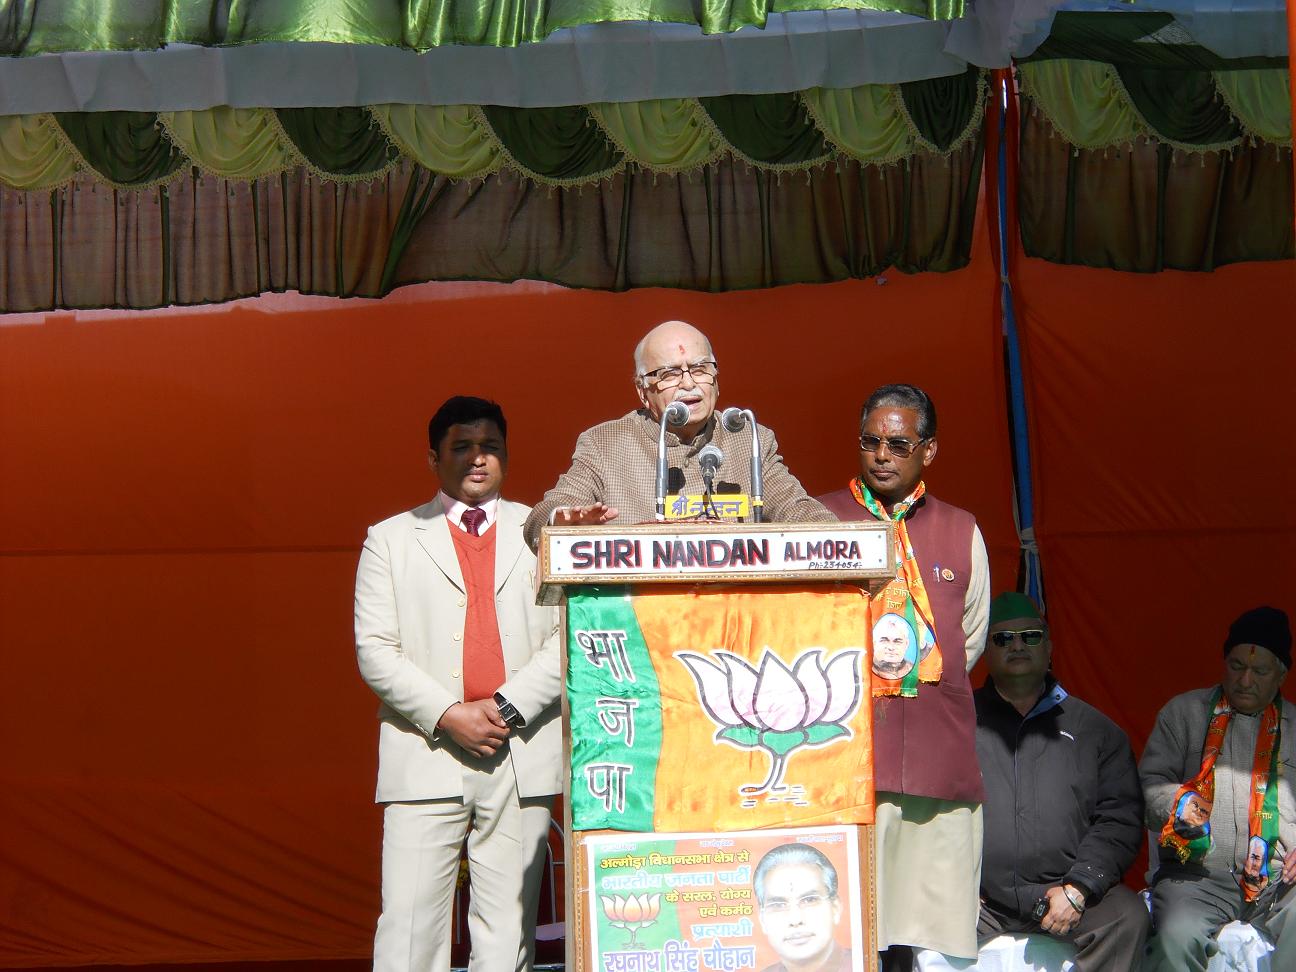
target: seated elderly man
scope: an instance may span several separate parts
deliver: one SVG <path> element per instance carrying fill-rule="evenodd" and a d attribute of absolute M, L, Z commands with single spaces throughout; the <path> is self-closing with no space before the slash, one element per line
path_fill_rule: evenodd
<path fill-rule="evenodd" d="M 1273 970 L 1296 970 L 1296 895 L 1291 888 L 1296 878 L 1296 713 L 1279 692 L 1291 662 L 1291 631 L 1286 613 L 1271 607 L 1260 607 L 1242 614 L 1231 626 L 1225 641 L 1222 684 L 1177 695 L 1162 709 L 1140 765 L 1148 827 L 1157 835 L 1160 860 L 1152 893 L 1154 931 L 1144 968 L 1151 972 L 1203 972 L 1216 947 L 1213 937 L 1228 922 L 1239 920 L 1255 925 L 1274 941 Z"/>
<path fill-rule="evenodd" d="M 1052 644 L 1049 630 L 1035 603 L 1024 594 L 1002 594 L 991 603 L 989 640 L 985 655 L 990 677 L 974 694 L 977 716 L 977 752 L 985 785 L 983 858 L 978 936 L 982 942 L 1003 932 L 1043 932 L 1076 945 L 1075 972 L 1103 972 L 1133 969 L 1139 963 L 1147 936 L 1149 915 L 1140 897 L 1119 882 L 1143 842 L 1142 803 L 1134 757 L 1126 734 L 1098 709 L 1067 693 L 1051 673 Z"/>
<path fill-rule="evenodd" d="M 750 494 L 751 430 L 727 431 L 714 414 L 718 396 L 718 364 L 706 334 L 684 321 L 667 321 L 649 331 L 634 350 L 635 389 L 641 408 L 592 428 L 579 435 L 570 468 L 534 507 L 524 527 L 525 540 L 535 550 L 543 524 L 596 525 L 618 518 L 630 525 L 655 518 L 656 465 L 659 425 L 664 410 L 677 400 L 689 408 L 685 425 L 666 431 L 666 448 L 673 493 L 702 495 L 704 482 L 699 460 L 702 449 L 713 443 L 724 455 L 715 476 L 716 492 Z M 808 494 L 783 463 L 774 434 L 762 425 L 758 430 L 763 466 L 764 518 L 769 521 L 806 522 L 835 522 L 835 517 Z"/>

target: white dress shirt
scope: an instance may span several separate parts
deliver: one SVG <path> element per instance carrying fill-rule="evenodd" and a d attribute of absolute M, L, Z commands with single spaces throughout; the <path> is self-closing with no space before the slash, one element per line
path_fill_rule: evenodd
<path fill-rule="evenodd" d="M 467 532 L 461 520 L 464 513 L 470 506 L 450 497 L 440 490 L 439 495 L 448 520 L 456 527 Z M 500 498 L 496 496 L 476 507 L 485 513 L 486 518 L 480 529 L 480 533 L 484 534 L 495 522 Z"/>

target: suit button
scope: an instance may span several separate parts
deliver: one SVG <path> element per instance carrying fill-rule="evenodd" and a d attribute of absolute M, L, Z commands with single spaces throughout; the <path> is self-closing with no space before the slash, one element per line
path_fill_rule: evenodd
<path fill-rule="evenodd" d="M 463 607 L 466 605 L 466 598 L 460 597 L 457 602 L 458 606 Z"/>
<path fill-rule="evenodd" d="M 462 633 L 456 632 L 453 636 L 454 641 L 458 642 L 462 640 Z"/>
<path fill-rule="evenodd" d="M 460 678 L 461 674 L 460 670 L 454 670 L 450 673 L 452 678 Z"/>

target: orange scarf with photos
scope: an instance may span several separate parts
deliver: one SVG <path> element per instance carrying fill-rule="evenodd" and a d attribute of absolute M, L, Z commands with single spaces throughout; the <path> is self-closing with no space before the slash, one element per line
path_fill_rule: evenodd
<path fill-rule="evenodd" d="M 895 505 L 890 515 L 858 476 L 850 485 L 852 496 L 878 520 L 894 520 L 895 554 L 898 574 L 871 601 L 871 621 L 874 629 L 883 617 L 889 614 L 899 615 L 908 623 L 914 642 L 912 647 L 917 659 L 900 678 L 888 678 L 873 670 L 872 675 L 872 695 L 879 696 L 917 697 L 919 682 L 938 683 L 943 671 L 941 651 L 936 639 L 935 618 L 906 528 L 905 516 L 925 493 L 925 483 L 920 481 L 913 493 Z M 929 635 L 930 649 L 923 655 L 924 633 Z"/>
<path fill-rule="evenodd" d="M 1247 902 L 1254 901 L 1269 882 L 1278 852 L 1278 786 L 1269 784 L 1272 777 L 1276 782 L 1280 735 L 1281 699 L 1276 699 L 1261 714 L 1251 772 L 1250 798 L 1248 810 L 1248 857 L 1251 842 L 1259 838 L 1265 845 L 1264 860 L 1257 874 L 1249 877 L 1243 871 L 1236 876 Z M 1195 793 L 1208 809 L 1213 807 L 1215 794 L 1214 770 L 1234 710 L 1223 697 L 1222 689 L 1217 687 L 1210 701 L 1212 715 L 1203 745 L 1203 758 L 1198 774 L 1179 788 L 1174 795 L 1169 816 L 1161 831 L 1158 845 L 1171 852 L 1180 863 L 1201 862 L 1212 844 L 1208 821 L 1201 836 L 1185 837 L 1175 829 L 1180 802 L 1186 796 Z"/>

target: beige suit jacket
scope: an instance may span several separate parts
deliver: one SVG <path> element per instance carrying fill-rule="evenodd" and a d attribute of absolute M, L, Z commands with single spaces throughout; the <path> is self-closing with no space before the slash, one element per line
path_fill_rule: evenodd
<path fill-rule="evenodd" d="M 370 527 L 358 565 L 355 600 L 356 651 L 361 676 L 380 698 L 380 760 L 376 798 L 377 802 L 404 802 L 463 796 L 462 767 L 477 761 L 435 727 L 446 708 L 463 700 L 463 636 L 467 602 L 464 582 L 442 503 L 434 501 Z M 508 744 L 521 798 L 551 795 L 561 791 L 560 669 L 557 610 L 535 605 L 535 557 L 522 541 L 522 526 L 530 508 L 501 499 L 496 520 L 495 595 L 506 677 L 500 691 L 517 709 L 527 725 L 512 731 Z"/>
<path fill-rule="evenodd" d="M 655 519 L 656 462 L 659 424 L 643 409 L 586 430 L 578 438 L 571 466 L 531 512 L 523 533 L 532 550 L 538 547 L 541 529 L 558 507 L 580 507 L 602 501 L 620 511 L 616 522 L 627 526 Z M 725 455 L 716 475 L 717 491 L 724 493 L 726 484 L 750 494 L 751 431 L 728 432 L 713 415 L 706 427 L 687 445 L 672 431 L 666 431 L 667 461 L 682 492 L 695 495 L 703 492 L 703 480 L 698 455 L 705 445 L 715 444 Z M 809 495 L 784 464 L 773 432 L 764 426 L 757 427 L 762 458 L 765 516 L 770 522 L 836 522 L 836 517 Z"/>

